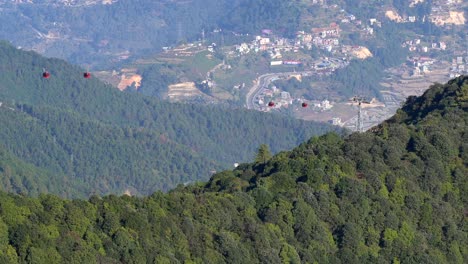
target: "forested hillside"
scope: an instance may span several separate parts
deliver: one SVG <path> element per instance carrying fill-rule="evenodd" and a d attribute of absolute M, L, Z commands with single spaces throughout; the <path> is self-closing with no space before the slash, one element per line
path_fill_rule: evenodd
<path fill-rule="evenodd" d="M 23 105 L 12 108 L 7 105 L 0 108 L 0 136 L 3 145 L 15 155 L 24 161 L 45 169 L 52 175 L 61 175 L 60 181 L 56 182 L 50 181 L 45 189 L 41 184 L 41 180 L 35 181 L 28 178 L 28 183 L 20 188 L 22 194 L 38 194 L 38 187 L 42 193 L 47 192 L 53 193 L 66 197 L 88 197 L 92 194 L 122 193 L 126 191 L 135 194 L 148 194 L 158 190 L 167 190 L 179 184 L 208 178 L 211 170 L 218 170 L 223 167 L 220 162 L 205 158 L 188 147 L 172 141 L 164 135 L 150 129 L 112 126 L 93 120 L 87 119 L 75 114 L 55 108 L 35 107 Z M 21 183 L 21 181 L 2 186 L 6 191 L 17 192 L 17 187 L 12 187 Z M 36 172 L 44 182 L 48 179 L 47 174 Z M 64 182 L 68 182 L 66 190 L 61 188 Z M 10 163 L 5 162 L 5 167 Z"/>
<path fill-rule="evenodd" d="M 34 48 L 49 56 L 64 58 L 75 63 L 103 63 L 108 65 L 120 55 L 128 53 L 135 55 L 160 51 L 163 46 L 169 46 L 182 42 L 200 39 L 203 30 L 208 32 L 221 27 L 228 32 L 253 33 L 265 28 L 269 28 L 293 35 L 299 22 L 299 9 L 302 4 L 278 0 L 249 1 L 245 0 L 192 0 L 188 1 L 142 0 L 137 2 L 125 1 L 47 1 L 0 1 L 0 23 L 5 26 L 0 28 L 0 39 L 7 39 L 18 45 L 29 49 Z"/>
<path fill-rule="evenodd" d="M 85 192 L 86 188 L 78 181 L 73 181 L 65 176 L 58 173 L 53 173 L 45 169 L 40 168 L 19 159 L 8 151 L 0 144 L 0 190 L 3 191 L 25 195 L 37 196 L 42 193 L 54 193 L 66 197 L 76 197 Z"/>
<path fill-rule="evenodd" d="M 225 171 L 215 175 L 207 182 L 178 188 L 166 194 L 159 192 L 144 198 L 125 196 L 92 197 L 87 201 L 63 200 L 51 195 L 42 195 L 38 198 L 28 198 L 10 194 L 0 194 L 0 257 L 2 263 L 30 262 L 35 263 L 174 263 L 182 262 L 201 263 L 466 263 L 468 259 L 467 201 L 468 185 L 468 76 L 455 79 L 444 85 L 435 84 L 422 96 L 409 98 L 404 107 L 392 118 L 369 132 L 352 134 L 344 139 L 333 133 L 311 139 L 291 151 L 284 151 L 270 158 L 266 151 L 259 151 L 256 163 L 243 164 L 233 171 Z"/>
<path fill-rule="evenodd" d="M 0 145 L 7 147 L 9 153 L 28 163 L 81 181 L 88 189 L 84 196 L 94 192 L 101 194 L 112 192 L 123 193 L 128 187 L 132 192 L 148 194 L 159 189 L 168 190 L 180 183 L 202 179 L 207 180 L 213 170 L 230 167 L 236 162 L 244 162 L 251 159 L 260 144 L 268 144 L 274 153 L 295 146 L 313 135 L 322 134 L 334 128 L 326 124 L 306 122 L 252 111 L 224 109 L 213 106 L 204 107 L 185 104 L 173 104 L 134 93 L 122 93 L 94 78 L 86 79 L 82 77 L 82 69 L 72 66 L 61 60 L 44 58 L 35 53 L 19 50 L 6 43 L 0 43 L 0 102 L 4 103 L 0 110 L 2 125 L 0 129 Z M 46 68 L 52 75 L 49 79 L 42 78 L 42 68 Z"/>

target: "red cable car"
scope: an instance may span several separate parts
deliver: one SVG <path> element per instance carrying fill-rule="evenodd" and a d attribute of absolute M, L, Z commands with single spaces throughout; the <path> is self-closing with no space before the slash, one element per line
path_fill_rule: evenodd
<path fill-rule="evenodd" d="M 268 104 L 269 107 L 271 107 L 275 106 L 275 103 L 272 101 L 271 100 Z"/>
<path fill-rule="evenodd" d="M 309 105 L 305 102 L 303 102 L 302 105 L 303 108 L 305 108 Z"/>
<path fill-rule="evenodd" d="M 43 70 L 42 77 L 47 79 L 48 78 L 50 77 L 50 73 L 44 69 Z"/>
<path fill-rule="evenodd" d="M 83 75 L 83 77 L 87 79 L 91 78 L 91 73 L 89 72 L 84 72 Z"/>

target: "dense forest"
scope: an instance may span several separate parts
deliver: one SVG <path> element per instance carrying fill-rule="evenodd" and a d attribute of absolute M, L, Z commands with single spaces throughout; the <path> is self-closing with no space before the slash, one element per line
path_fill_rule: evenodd
<path fill-rule="evenodd" d="M 27 163 L 46 169 L 55 174 L 66 175 L 71 179 L 80 180 L 87 192 L 79 192 L 83 197 L 95 192 L 101 195 L 110 192 L 121 193 L 128 188 L 135 193 L 148 194 L 157 190 L 169 190 L 178 184 L 209 178 L 211 171 L 230 167 L 236 162 L 248 162 L 255 154 L 256 148 L 263 143 L 269 145 L 273 153 L 293 147 L 311 136 L 338 129 L 325 124 L 300 121 L 274 115 L 244 110 L 223 109 L 215 106 L 199 106 L 184 104 L 173 104 L 135 93 L 123 93 L 95 79 L 84 79 L 80 68 L 72 66 L 61 60 L 44 58 L 35 53 L 19 50 L 6 43 L 0 43 L 0 101 L 3 105 L 0 109 L 0 143 L 8 152 Z M 46 68 L 52 75 L 48 80 L 41 77 L 42 68 Z"/>
<path fill-rule="evenodd" d="M 178 144 L 162 134 L 150 129 L 112 126 L 93 120 L 86 119 L 76 114 L 54 108 L 34 107 L 27 105 L 19 105 L 13 108 L 5 104 L 0 110 L 0 137 L 5 148 L 24 161 L 62 176 L 61 182 L 68 181 L 70 188 L 60 190 L 60 181 L 54 184 L 51 180 L 46 189 L 41 188 L 42 192 L 54 193 L 64 197 L 87 197 L 92 194 L 121 193 L 126 190 L 134 194 L 149 194 L 157 190 L 167 190 L 179 184 L 208 178 L 211 171 L 220 169 L 224 167 L 220 161 L 206 158 L 187 146 Z M 26 184 L 6 176 L 4 181 L 10 183 L 1 187 L 7 191 L 14 191 L 19 188 L 23 194 L 29 194 L 28 190 L 33 189 L 32 194 L 39 194 L 35 187 L 40 188 L 40 181 L 28 180 Z M 47 181 L 45 174 L 38 177 Z M 12 166 L 7 163 L 3 167 Z"/>
<path fill-rule="evenodd" d="M 42 193 L 53 193 L 61 195 L 63 197 L 78 197 L 81 193 L 85 193 L 85 189 L 79 181 L 72 181 L 64 175 L 58 173 L 54 173 L 48 170 L 37 167 L 18 158 L 12 154 L 2 145 L 0 145 L 0 190 L 3 191 L 25 195 L 37 196 Z"/>
<path fill-rule="evenodd" d="M 468 259 L 467 207 L 468 176 L 468 77 L 462 76 L 444 85 L 436 83 L 420 97 L 410 97 L 402 108 L 390 119 L 365 133 L 355 133 L 344 138 L 334 133 L 312 138 L 291 151 L 284 151 L 272 156 L 265 144 L 259 147 L 255 163 L 244 163 L 234 170 L 217 173 L 208 182 L 179 187 L 166 194 L 159 192 L 143 198 L 110 195 L 105 197 L 93 196 L 87 200 L 64 200 L 52 195 L 41 195 L 36 198 L 0 193 L 0 263 L 276 263 L 466 263 Z"/>

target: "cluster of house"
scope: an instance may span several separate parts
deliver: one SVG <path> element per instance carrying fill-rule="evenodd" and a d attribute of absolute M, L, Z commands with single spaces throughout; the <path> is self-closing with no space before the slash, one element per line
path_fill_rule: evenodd
<path fill-rule="evenodd" d="M 437 61 L 434 59 L 429 57 L 419 56 L 409 57 L 409 64 L 413 66 L 413 76 L 417 76 L 422 75 L 430 71 L 430 67 Z M 468 73 L 468 56 L 464 57 L 462 56 L 458 56 L 454 58 L 453 57 L 449 73 L 450 78 L 458 77 L 459 76 Z"/>
<path fill-rule="evenodd" d="M 407 49 L 411 52 L 422 52 L 426 53 L 430 51 L 431 49 L 434 50 L 446 50 L 448 45 L 444 42 L 435 42 L 430 44 L 423 44 L 420 39 L 415 39 L 413 40 L 408 40 L 402 43 L 402 47 L 405 48 L 409 48 Z"/>
<path fill-rule="evenodd" d="M 326 100 L 322 100 L 321 102 L 313 102 L 313 107 L 319 110 L 324 111 L 331 109 L 333 106 L 333 105 L 330 101 Z"/>
<path fill-rule="evenodd" d="M 289 92 L 283 91 L 282 91 L 275 86 L 271 86 L 273 87 L 270 89 L 266 88 L 262 90 L 262 91 L 258 96 L 258 101 L 257 101 L 260 106 L 264 106 L 262 110 L 267 111 L 271 108 L 267 106 L 270 101 L 274 101 L 274 105 L 273 108 L 276 108 L 287 107 L 293 103 L 293 99 L 290 94 Z"/>
<path fill-rule="evenodd" d="M 428 44 L 423 44 L 420 39 L 415 39 L 413 40 L 408 40 L 402 43 L 402 47 L 408 48 L 410 52 L 414 52 L 427 53 L 432 50 L 432 51 L 436 50 L 443 51 L 447 49 L 447 44 L 444 42 L 435 42 Z M 424 74 L 430 72 L 431 66 L 435 63 L 435 59 L 425 56 L 414 56 L 409 58 L 409 64 L 413 66 L 413 70 L 412 72 L 413 76 L 419 76 Z M 449 72 L 449 75 L 451 78 L 459 76 L 463 74 L 468 73 L 468 57 L 465 58 L 461 56 L 459 56 L 452 59 L 452 65 Z"/>
<path fill-rule="evenodd" d="M 355 16 L 347 13 L 342 9 L 342 14 L 338 17 L 338 24 L 334 22 L 325 27 L 311 28 L 310 32 L 304 31 L 297 31 L 295 39 L 288 39 L 274 35 L 272 31 L 267 29 L 262 30 L 262 36 L 256 36 L 252 42 L 248 43 L 242 43 L 236 46 L 236 51 L 238 55 L 244 55 L 253 52 L 267 51 L 273 62 L 271 65 L 280 65 L 284 63 L 277 62 L 282 58 L 282 52 L 297 52 L 301 49 L 311 50 L 314 47 L 333 53 L 339 52 L 341 51 L 340 38 L 342 30 L 339 24 L 352 23 L 360 34 L 373 35 L 375 28 L 381 27 L 381 22 L 375 18 L 368 19 L 368 23 L 364 23 L 360 20 L 357 20 Z M 323 4 L 323 1 L 317 1 L 318 4 Z"/>
<path fill-rule="evenodd" d="M 268 111 L 272 108 L 280 108 L 284 107 L 286 108 L 293 104 L 295 100 L 301 102 L 304 100 L 296 99 L 292 98 L 289 92 L 283 91 L 274 86 L 270 89 L 266 88 L 262 90 L 262 92 L 258 95 L 257 100 L 258 105 L 262 106 L 261 110 Z M 314 111 L 325 111 L 330 109 L 334 106 L 330 101 L 326 100 L 320 101 L 311 101 L 310 105 Z M 269 106 L 269 102 L 274 102 L 274 106 Z"/>
<path fill-rule="evenodd" d="M 240 45 L 236 45 L 236 50 L 240 55 L 244 55 L 249 53 L 253 51 L 253 52 L 266 51 L 270 53 L 270 56 L 275 57 L 273 56 L 280 57 L 283 50 L 287 52 L 292 51 L 298 51 L 298 47 L 294 47 L 294 41 L 286 38 L 270 36 L 256 36 L 254 40 L 250 43 L 241 43 Z"/>
<path fill-rule="evenodd" d="M 250 43 L 242 43 L 236 46 L 236 50 L 241 56 L 252 52 L 267 51 L 272 60 L 278 60 L 282 58 L 282 52 L 297 52 L 301 49 L 306 49 L 310 50 L 313 46 L 330 51 L 340 45 L 339 37 L 340 35 L 340 28 L 336 23 L 332 23 L 329 27 L 319 28 L 312 28 L 311 33 L 307 33 L 303 31 L 297 32 L 295 39 L 289 39 L 272 35 L 256 36 L 254 40 Z M 292 64 L 296 65 L 301 63 L 297 61 L 285 61 L 287 63 L 275 61 L 272 65 Z M 263 31 L 267 33 L 272 31 Z"/>
<path fill-rule="evenodd" d="M 236 46 L 236 51 L 242 55 L 246 54 L 252 51 L 256 52 L 263 51 L 268 51 L 272 59 L 277 59 L 281 58 L 281 52 L 298 52 L 299 48 L 311 50 L 313 46 L 330 51 L 335 47 L 339 45 L 340 29 L 339 24 L 333 23 L 327 27 L 319 28 L 312 28 L 310 34 L 303 31 L 297 32 L 295 39 L 289 39 L 272 35 L 270 30 L 263 30 L 264 36 L 256 36 L 254 40 L 250 43 L 242 43 Z"/>
<path fill-rule="evenodd" d="M 360 28 L 362 32 L 371 36 L 374 32 L 374 27 L 381 27 L 381 22 L 374 18 L 369 19 L 369 24 L 364 26 L 361 20 L 356 20 L 355 16 L 351 14 L 347 14 L 339 21 L 343 24 L 353 23 L 356 27 Z"/>
<path fill-rule="evenodd" d="M 311 49 L 312 45 L 330 52 L 335 48 L 339 46 L 340 42 L 339 39 L 341 31 L 339 25 L 335 23 L 331 23 L 328 27 L 316 28 L 312 28 L 310 35 L 302 31 L 297 33 L 297 39 L 298 41 L 309 49 Z"/>
<path fill-rule="evenodd" d="M 343 126 L 344 124 L 341 119 L 342 118 L 337 117 L 333 117 L 330 121 L 329 119 L 329 123 L 336 126 Z"/>
<path fill-rule="evenodd" d="M 451 79 L 452 78 L 457 77 L 463 74 L 467 74 L 468 72 L 468 56 L 464 57 L 460 56 L 456 56 L 458 57 L 452 59 L 452 64 L 451 66 L 449 75 Z"/>
<path fill-rule="evenodd" d="M 314 45 L 320 49 L 326 50 L 329 52 L 339 51 L 338 47 L 340 47 L 340 40 L 339 40 L 341 32 L 340 26 L 336 23 L 331 23 L 328 27 L 316 28 L 312 28 L 311 33 L 309 34 L 303 31 L 297 32 L 297 40 L 302 42 L 298 44 L 302 44 L 307 47 Z M 366 34 L 372 35 L 374 31 L 374 27 L 381 27 L 381 22 L 373 18 L 369 20 L 369 25 L 365 26 L 362 26 L 362 20 L 356 20 L 355 16 L 351 14 L 346 14 L 340 23 L 348 23 L 353 22 L 355 26 L 357 26 Z"/>
<path fill-rule="evenodd" d="M 421 56 L 414 56 L 416 57 L 411 57 L 409 58 L 409 62 L 413 67 L 413 73 L 412 71 L 413 76 L 417 76 L 422 75 L 429 72 L 430 70 L 430 66 L 434 64 L 435 60 L 433 58 Z"/>

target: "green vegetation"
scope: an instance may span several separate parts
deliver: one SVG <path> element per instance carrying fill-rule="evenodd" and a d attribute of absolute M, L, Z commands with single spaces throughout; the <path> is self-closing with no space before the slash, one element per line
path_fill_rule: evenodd
<path fill-rule="evenodd" d="M 294 97 L 304 97 L 310 100 L 321 100 L 330 98 L 332 95 L 329 90 L 325 89 L 317 84 L 317 78 L 308 76 L 302 76 L 300 82 L 297 78 L 281 79 L 277 80 L 270 84 L 270 87 L 275 86 L 281 90 L 288 92 Z"/>
<path fill-rule="evenodd" d="M 212 170 L 218 170 L 223 167 L 219 161 L 208 159 L 186 146 L 172 141 L 162 134 L 150 129 L 112 126 L 94 120 L 90 120 L 69 112 L 53 108 L 20 105 L 15 109 L 8 106 L 0 107 L 0 137 L 4 145 L 10 152 L 24 161 L 46 169 L 53 175 L 61 175 L 61 182 L 69 181 L 69 189 L 75 189 L 69 194 L 61 190 L 58 183 L 49 182 L 50 189 L 41 187 L 40 192 L 51 192 L 67 197 L 88 197 L 92 194 L 122 193 L 127 190 L 134 194 L 148 194 L 158 190 L 167 190 L 174 187 L 178 184 L 207 178 Z M 39 194 L 35 187 L 41 183 L 28 178 L 28 184 L 31 194 Z M 21 189 L 21 193 L 28 194 L 28 190 Z"/>
<path fill-rule="evenodd" d="M 380 98 L 380 91 L 383 87 L 379 83 L 383 76 L 383 66 L 374 58 L 363 60 L 354 60 L 345 68 L 337 70 L 335 74 L 330 77 L 334 84 L 333 90 L 347 98 L 357 94 L 363 94 L 372 97 L 374 96 Z"/>
<path fill-rule="evenodd" d="M 356 40 L 358 44 L 368 46 L 373 56 L 364 60 L 352 60 L 347 67 L 337 70 L 336 73 L 330 76 L 329 81 L 334 83 L 332 90 L 346 97 L 349 97 L 358 94 L 365 95 L 369 97 L 374 97 L 381 98 L 380 92 L 383 88 L 380 83 L 384 75 L 384 70 L 404 63 L 409 52 L 400 45 L 405 39 L 405 34 L 400 33 L 406 30 L 406 26 L 386 21 L 382 23 L 382 27 L 375 30 L 375 38 L 365 43 L 361 40 Z"/>
<path fill-rule="evenodd" d="M 189 4 L 185 1 L 146 1 L 135 3 L 116 1 L 109 5 L 98 4 L 69 7 L 62 4 L 50 4 L 38 7 L 38 4 L 20 4 L 6 3 L 4 7 L 8 11 L 0 19 L 1 24 L 9 26 L 2 27 L 0 37 L 8 39 L 25 47 L 33 43 L 37 43 L 36 32 L 32 34 L 30 29 L 31 25 L 40 32 L 47 34 L 49 30 L 53 32 L 60 32 L 61 38 L 47 46 L 46 55 L 65 58 L 76 63 L 82 63 L 109 62 L 113 59 L 112 55 L 127 50 L 133 53 L 139 54 L 149 51 L 160 50 L 162 46 L 169 46 L 179 41 L 199 38 L 202 28 L 211 28 L 216 25 L 216 21 L 224 11 L 223 1 L 197 0 Z M 199 16 L 191 16 L 192 11 Z M 71 34 L 71 38 L 63 37 Z"/>
<path fill-rule="evenodd" d="M 291 151 L 284 151 L 255 163 L 242 164 L 235 170 L 218 173 L 207 182 L 178 188 L 166 194 L 159 192 L 144 198 L 111 195 L 101 198 L 93 196 L 87 201 L 61 199 L 51 195 L 42 195 L 37 198 L 30 198 L 9 194 L 0 193 L 0 258 L 2 263 L 179 263 L 461 263 L 466 263 L 468 259 L 467 215 L 468 171 L 468 76 L 455 79 L 444 85 L 435 84 L 423 96 L 410 98 L 394 117 L 368 132 L 353 134 L 344 139 L 333 133 L 313 138 Z M 263 145 L 259 154 L 268 149 Z"/>
<path fill-rule="evenodd" d="M 167 95 L 169 85 L 187 81 L 188 80 L 193 81 L 198 84 L 205 80 L 209 71 L 222 62 L 222 61 L 207 51 L 200 51 L 195 48 L 192 50 L 193 54 L 192 56 L 182 57 L 172 55 L 161 54 L 161 57 L 142 63 L 137 62 L 134 66 L 138 68 L 138 72 L 142 75 L 142 81 L 141 86 L 138 91 L 139 92 L 145 95 L 155 96 L 159 98 L 165 98 Z M 202 91 L 206 93 L 208 91 Z"/>
<path fill-rule="evenodd" d="M 37 196 L 42 193 L 55 193 L 63 197 L 70 197 L 77 196 L 85 190 L 84 186 L 78 181 L 71 182 L 65 175 L 63 175 L 42 169 L 17 158 L 3 147 L 0 144 L 0 190 L 12 193 Z"/>
<path fill-rule="evenodd" d="M 57 59 L 46 59 L 32 52 L 21 51 L 5 43 L 0 43 L 0 101 L 4 103 L 0 110 L 0 144 L 19 159 L 58 175 L 67 175 L 67 179 L 87 189 L 78 189 L 65 196 L 75 197 L 77 193 L 82 197 L 91 194 L 123 193 L 127 188 L 133 193 L 148 194 L 160 189 L 168 190 L 179 184 L 208 178 L 213 170 L 230 167 L 236 162 L 244 162 L 253 158 L 260 144 L 267 144 L 274 153 L 294 146 L 314 135 L 335 129 L 328 125 L 301 121 L 252 111 L 224 109 L 213 106 L 207 107 L 184 104 L 173 104 L 135 93 L 123 93 L 95 79 L 83 79 L 82 70 Z M 52 74 L 49 79 L 40 78 L 43 66 Z M 57 186 L 52 186 L 47 190 L 62 195 Z"/>
<path fill-rule="evenodd" d="M 296 3 L 290 1 L 274 0 L 259 0 L 255 1 L 243 0 L 238 0 L 229 2 L 230 9 L 226 17 L 222 21 L 222 26 L 228 29 L 235 31 L 249 33 L 258 32 L 263 29 L 272 29 L 282 33 L 286 36 L 294 36 L 300 21 L 300 6 Z"/>
<path fill-rule="evenodd" d="M 8 2 L 2 3 L 2 9 L 6 11 L 0 17 L 0 22 L 3 26 L 0 30 L 0 39 L 8 39 L 18 45 L 30 48 L 32 45 L 41 43 L 46 55 L 64 58 L 77 64 L 93 64 L 98 66 L 109 65 L 115 66 L 114 60 L 120 52 L 128 51 L 135 55 L 153 53 L 160 50 L 164 46 L 171 46 L 177 43 L 190 42 L 201 38 L 202 29 L 207 33 L 221 26 L 225 31 L 246 34 L 258 33 L 260 29 L 268 28 L 288 35 L 293 35 L 299 22 L 300 8 L 297 3 L 279 0 L 265 0 L 257 1 L 237 0 L 233 1 L 223 0 L 161 1 L 142 0 L 137 2 L 115 1 L 111 4 L 84 5 L 71 7 L 61 3 L 56 4 L 48 1 L 39 3 L 16 3 Z M 52 42 L 45 43 L 44 38 L 38 39 L 38 32 L 46 35 L 50 32 L 56 33 L 58 37 Z M 228 43 L 232 34 L 225 36 Z"/>
<path fill-rule="evenodd" d="M 138 91 L 139 92 L 145 95 L 154 96 L 161 99 L 167 97 L 168 87 L 169 85 L 177 83 L 179 81 L 178 76 L 182 73 L 182 69 L 176 65 L 166 64 L 151 64 L 153 65 L 144 68 L 139 71 L 142 77 L 142 81 L 141 86 Z"/>
<path fill-rule="evenodd" d="M 189 80 L 194 81 L 202 92 L 214 98 L 227 101 L 230 105 L 241 106 L 245 104 L 244 91 L 239 87 L 249 87 L 257 76 L 277 69 L 271 69 L 269 65 L 270 61 L 269 57 L 253 53 L 238 57 L 219 59 L 221 51 L 217 50 L 212 54 L 206 51 L 202 52 L 196 52 L 192 57 L 181 57 L 172 55 L 160 54 L 160 57 L 151 62 L 149 66 L 136 64 L 142 77 L 142 87 L 137 91 L 147 95 L 156 96 L 163 99 L 167 94 L 169 85 Z M 224 61 L 224 66 L 220 66 L 210 73 L 208 77 L 217 84 L 212 87 L 208 87 L 201 83 L 207 78 L 208 72 Z"/>
<path fill-rule="evenodd" d="M 269 72 L 269 61 L 270 60 L 259 54 L 248 54 L 244 56 L 231 58 L 225 60 L 226 64 L 231 66 L 233 66 L 227 69 L 221 69 L 214 72 L 213 79 L 217 84 L 219 92 L 227 92 L 233 95 L 239 105 L 244 105 L 245 101 L 245 97 L 240 95 L 243 91 L 232 87 L 239 86 L 251 87 L 253 81 L 260 75 Z"/>
<path fill-rule="evenodd" d="M 223 61 L 219 59 L 214 56 L 209 52 L 207 51 L 202 51 L 204 52 L 199 52 L 194 55 L 189 62 L 189 66 L 197 70 L 197 74 L 201 75 L 205 74 L 218 64 L 222 62 Z"/>

